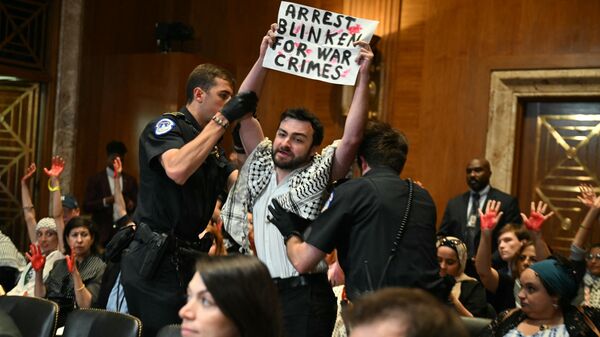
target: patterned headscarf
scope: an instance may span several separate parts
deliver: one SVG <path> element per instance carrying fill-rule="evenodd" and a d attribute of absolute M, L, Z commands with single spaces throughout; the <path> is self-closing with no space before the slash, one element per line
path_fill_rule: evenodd
<path fill-rule="evenodd" d="M 436 244 L 436 248 L 443 246 L 448 247 L 452 249 L 456 252 L 459 264 L 459 271 L 458 275 L 463 274 L 466 267 L 467 259 L 468 258 L 466 245 L 459 239 L 455 237 L 451 236 L 445 236 L 438 239 Z"/>
<path fill-rule="evenodd" d="M 36 232 L 42 228 L 46 228 L 52 230 L 56 232 L 57 230 L 57 228 L 56 223 L 54 219 L 49 217 L 45 217 L 45 218 L 40 219 L 35 228 Z"/>
<path fill-rule="evenodd" d="M 464 271 L 466 267 L 467 259 L 468 258 L 466 245 L 459 239 L 455 237 L 451 236 L 447 236 L 438 238 L 436 245 L 436 249 L 442 246 L 448 247 L 452 249 L 456 252 L 458 258 L 459 266 L 459 271 L 458 276 L 455 276 L 455 280 L 456 282 L 451 292 L 458 299 L 461 293 L 461 283 L 464 281 L 475 281 L 475 279 L 465 274 Z"/>

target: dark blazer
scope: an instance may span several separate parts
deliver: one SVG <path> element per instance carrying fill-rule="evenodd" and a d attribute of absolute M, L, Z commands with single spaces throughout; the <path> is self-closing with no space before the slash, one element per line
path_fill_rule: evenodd
<path fill-rule="evenodd" d="M 470 191 L 469 191 L 450 200 L 447 204 L 439 230 L 437 235 L 454 236 L 461 239 L 464 243 L 467 220 L 467 212 L 470 196 Z M 501 202 L 501 210 L 503 214 L 493 232 L 492 241 L 492 252 L 497 251 L 497 246 L 498 234 L 502 227 L 508 223 L 514 223 L 521 224 L 522 220 L 517 199 L 497 189 L 491 187 L 484 202 L 482 204 L 483 211 L 489 200 L 496 200 Z M 478 247 L 480 238 L 480 233 L 479 220 L 478 218 L 475 240 L 475 246 Z M 473 256 L 477 252 L 472 252 Z"/>
<path fill-rule="evenodd" d="M 117 230 L 117 228 L 113 228 L 113 209 L 112 204 L 107 207 L 103 205 L 102 198 L 112 196 L 106 170 L 104 169 L 88 179 L 85 198 L 83 206 L 84 211 L 92 214 L 92 220 L 97 227 L 99 236 L 99 242 L 103 247 Z M 122 190 L 127 209 L 127 214 L 132 214 L 136 206 L 138 189 L 137 183 L 135 178 L 123 172 L 122 174 L 123 180 Z"/>

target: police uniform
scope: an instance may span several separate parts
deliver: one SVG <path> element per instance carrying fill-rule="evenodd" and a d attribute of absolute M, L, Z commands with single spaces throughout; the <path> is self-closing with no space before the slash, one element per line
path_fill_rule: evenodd
<path fill-rule="evenodd" d="M 185 303 L 185 290 L 194 272 L 194 257 L 182 252 L 208 250 L 209 246 L 202 247 L 197 236 L 204 230 L 212 215 L 218 195 L 226 190 L 228 177 L 236 168 L 226 159 L 222 150 L 215 147 L 204 162 L 188 179 L 183 185 L 179 185 L 169 178 L 160 162 L 160 156 L 168 150 L 180 148 L 195 138 L 202 129 L 190 112 L 185 107 L 179 112 L 167 113 L 149 123 L 143 131 L 139 139 L 140 181 L 139 198 L 134 220 L 138 227 L 135 238 L 124 252 L 122 262 L 122 281 L 130 313 L 140 318 L 144 325 L 145 335 L 153 336 L 161 326 L 180 322 L 178 311 Z M 144 277 L 139 267 L 146 267 L 144 261 L 148 261 L 149 250 L 156 237 L 167 237 L 164 252 L 159 255 L 151 275 Z"/>
<path fill-rule="evenodd" d="M 414 185 L 413 202 L 405 232 L 395 256 L 384 276 L 385 266 L 406 208 L 408 197 L 408 183 L 400 179 L 393 169 L 382 167 L 373 167 L 362 177 L 350 180 L 336 188 L 332 194 L 328 208 L 312 223 L 306 242 L 324 252 L 329 252 L 337 248 L 339 262 L 346 275 L 346 289 L 349 299 L 356 299 L 360 294 L 388 286 L 420 287 L 434 292 L 446 286 L 438 274 L 439 270 L 436 253 L 435 238 L 436 209 L 433 201 L 427 191 Z"/>

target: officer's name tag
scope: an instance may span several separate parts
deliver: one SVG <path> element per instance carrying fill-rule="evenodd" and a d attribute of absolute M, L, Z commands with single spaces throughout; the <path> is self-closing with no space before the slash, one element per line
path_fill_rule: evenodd
<path fill-rule="evenodd" d="M 476 226 L 477 216 L 475 215 L 470 215 L 467 225 L 467 227 L 474 227 Z"/>

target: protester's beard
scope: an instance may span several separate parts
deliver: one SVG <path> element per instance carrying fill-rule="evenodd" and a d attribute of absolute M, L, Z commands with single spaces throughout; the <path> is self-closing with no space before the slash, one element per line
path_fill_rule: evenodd
<path fill-rule="evenodd" d="M 304 165 L 308 160 L 308 153 L 302 156 L 295 157 L 292 151 L 289 148 L 282 147 L 273 150 L 272 157 L 275 167 L 285 170 L 291 171 L 295 169 Z M 287 160 L 279 160 L 276 155 L 280 152 L 284 152 L 288 155 Z"/>

